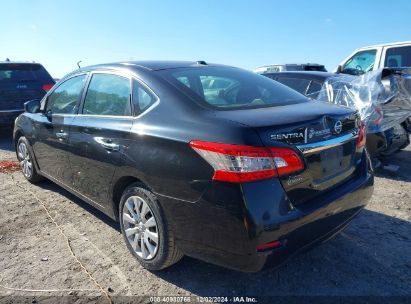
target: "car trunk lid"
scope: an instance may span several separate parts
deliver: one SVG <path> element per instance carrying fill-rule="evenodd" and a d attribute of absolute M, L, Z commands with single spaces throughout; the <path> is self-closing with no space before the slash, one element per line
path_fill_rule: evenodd
<path fill-rule="evenodd" d="M 298 153 L 305 163 L 305 168 L 302 172 L 280 177 L 281 182 L 293 204 L 297 205 L 309 201 L 321 193 L 342 183 L 352 175 L 360 158 L 357 148 L 358 128 L 359 119 L 358 114 L 347 108 L 315 102 L 306 102 L 308 103 L 244 111 L 219 112 L 217 115 L 248 126 L 254 127 L 260 137 L 263 144 L 268 147 L 290 147 Z"/>

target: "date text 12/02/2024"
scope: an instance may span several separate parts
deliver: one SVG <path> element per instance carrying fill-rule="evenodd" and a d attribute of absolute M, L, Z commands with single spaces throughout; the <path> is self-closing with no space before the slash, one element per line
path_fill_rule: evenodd
<path fill-rule="evenodd" d="M 187 296 L 156 296 L 149 298 L 150 303 L 256 303 L 259 301 L 254 297 L 243 296 L 223 297 L 215 297 L 197 296 L 193 297 Z"/>

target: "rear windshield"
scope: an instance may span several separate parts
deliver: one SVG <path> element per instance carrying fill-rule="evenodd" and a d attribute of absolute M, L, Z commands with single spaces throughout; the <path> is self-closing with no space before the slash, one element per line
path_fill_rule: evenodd
<path fill-rule="evenodd" d="M 54 83 L 51 77 L 45 69 L 41 65 L 37 64 L 0 64 L 0 82 L 4 83 L 5 82 L 11 82 L 15 83 L 22 82 L 34 82 L 38 81 L 44 83 Z"/>
<path fill-rule="evenodd" d="M 285 105 L 306 102 L 307 100 L 304 96 L 285 86 L 268 78 L 251 72 L 236 68 L 226 67 L 195 67 L 189 68 L 170 69 L 159 71 L 163 77 L 179 89 L 194 99 L 199 101 L 204 104 L 221 110 L 225 109 L 258 108 Z"/>

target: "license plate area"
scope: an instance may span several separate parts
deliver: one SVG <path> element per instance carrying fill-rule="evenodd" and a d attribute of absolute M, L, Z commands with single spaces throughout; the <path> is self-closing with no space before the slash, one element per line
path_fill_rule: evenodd
<path fill-rule="evenodd" d="M 336 147 L 322 151 L 321 150 L 320 155 L 322 171 L 323 176 L 328 176 L 333 175 L 343 170 L 344 170 L 345 165 L 344 164 L 344 155 L 343 146 L 338 146 L 340 147 Z"/>

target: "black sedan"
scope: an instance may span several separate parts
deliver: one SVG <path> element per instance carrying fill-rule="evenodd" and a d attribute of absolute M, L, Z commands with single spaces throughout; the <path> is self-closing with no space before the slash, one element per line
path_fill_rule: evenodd
<path fill-rule="evenodd" d="M 26 112 L 17 119 L 14 131 L 15 145 L 24 176 L 32 182 L 48 178 L 118 221 L 129 250 L 144 267 L 153 270 L 165 269 L 186 255 L 242 271 L 258 271 L 268 265 L 277 265 L 296 252 L 327 239 L 343 229 L 365 205 L 373 192 L 373 176 L 365 146 L 364 129 L 360 124 L 358 114 L 348 108 L 313 102 L 291 89 L 262 76 L 241 69 L 199 62 L 128 62 L 95 66 L 79 69 L 66 76 L 40 101 L 36 100 L 26 103 Z M 308 128 L 315 130 L 309 137 Z"/>
<path fill-rule="evenodd" d="M 385 122 L 383 117 L 376 117 L 369 128 L 366 135 L 367 141 L 367 148 L 372 158 L 379 158 L 388 156 L 408 146 L 410 142 L 409 136 L 410 124 L 408 120 L 396 123 L 393 126 L 381 131 L 380 125 Z M 283 72 L 279 73 L 265 73 L 263 75 L 279 82 L 289 87 L 314 100 L 318 97 L 319 93 L 323 90 L 323 85 L 328 79 L 336 76 L 336 74 L 323 72 Z M 379 113 L 383 112 L 382 108 L 378 108 Z"/>

